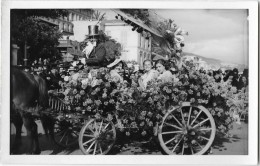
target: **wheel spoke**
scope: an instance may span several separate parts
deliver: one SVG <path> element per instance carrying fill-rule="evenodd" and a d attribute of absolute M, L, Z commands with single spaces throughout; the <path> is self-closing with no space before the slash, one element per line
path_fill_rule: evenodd
<path fill-rule="evenodd" d="M 175 125 L 170 124 L 166 122 L 165 123 L 166 125 L 176 128 L 180 130 L 181 130 L 183 129 Z"/>
<path fill-rule="evenodd" d="M 197 142 L 197 143 L 202 150 L 204 148 L 200 145 L 201 144 Z"/>
<path fill-rule="evenodd" d="M 99 130 L 99 134 L 101 131 L 101 130 L 103 123 L 103 119 L 102 119 Z"/>
<path fill-rule="evenodd" d="M 183 142 L 182 151 L 182 156 L 184 153 L 184 144 Z"/>
<path fill-rule="evenodd" d="M 95 131 L 97 131 L 97 127 L 96 120 L 94 120 L 94 125 Z"/>
<path fill-rule="evenodd" d="M 199 116 L 201 114 L 202 110 L 200 110 L 200 111 L 191 123 L 190 125 L 192 125 L 196 120 Z"/>
<path fill-rule="evenodd" d="M 95 133 L 95 131 L 93 131 L 93 127 L 92 126 L 88 126 L 92 128 L 87 128 L 93 133 Z"/>
<path fill-rule="evenodd" d="M 60 144 L 66 134 L 68 132 L 66 131 L 63 135 L 59 142 Z"/>
<path fill-rule="evenodd" d="M 190 146 L 191 152 L 193 156 L 194 152 L 192 148 L 192 146 Z"/>
<path fill-rule="evenodd" d="M 103 130 L 104 130 L 109 126 L 109 122 L 104 128 Z"/>
<path fill-rule="evenodd" d="M 198 130 L 202 131 L 205 131 L 212 130 L 212 128 L 202 128 Z"/>
<path fill-rule="evenodd" d="M 190 119 L 192 108 L 193 107 L 190 107 L 188 119 L 187 125 L 189 125 Z"/>
<path fill-rule="evenodd" d="M 65 132 L 67 130 L 61 130 L 57 132 L 56 133 L 57 137 L 58 136 Z"/>
<path fill-rule="evenodd" d="M 192 127 L 195 128 L 200 125 L 201 125 L 210 119 L 208 118 L 206 119 L 201 122 L 200 122 L 194 126 Z"/>
<path fill-rule="evenodd" d="M 65 146 L 66 145 L 68 145 L 69 135 L 67 135 L 66 140 Z"/>
<path fill-rule="evenodd" d="M 102 151 L 101 145 L 99 143 L 100 150 L 101 156 L 103 152 Z"/>
<path fill-rule="evenodd" d="M 176 122 L 181 126 L 182 126 L 182 125 L 174 115 L 172 115 Z"/>
<path fill-rule="evenodd" d="M 95 142 L 94 150 L 93 155 L 95 155 L 97 147 L 97 143 Z"/>
<path fill-rule="evenodd" d="M 208 140 L 210 139 L 203 136 L 199 136 L 205 140 L 210 141 Z"/>
<path fill-rule="evenodd" d="M 86 152 L 90 152 L 89 151 L 93 145 L 94 145 L 96 141 L 93 141 L 89 147 L 86 151 Z"/>
<path fill-rule="evenodd" d="M 165 141 L 165 145 L 171 142 L 176 138 L 174 136 L 173 138 L 169 140 L 166 142 Z"/>
<path fill-rule="evenodd" d="M 93 138 L 83 143 L 83 147 L 84 146 L 90 142 L 95 140 L 95 138 Z"/>
<path fill-rule="evenodd" d="M 110 141 L 114 141 L 116 139 L 112 138 L 106 138 L 106 140 Z"/>
<path fill-rule="evenodd" d="M 185 123 L 183 112 L 182 113 L 183 110 L 181 108 L 181 112 L 180 110 L 181 114 L 183 123 L 184 121 Z"/>
<path fill-rule="evenodd" d="M 169 134 L 182 133 L 182 131 L 173 131 L 169 132 L 163 132 L 160 134 Z"/>
<path fill-rule="evenodd" d="M 79 136 L 77 135 L 79 134 L 74 131 L 71 132 L 76 136 Z"/>
<path fill-rule="evenodd" d="M 94 137 L 93 135 L 83 134 L 83 136 L 95 138 Z"/>
<path fill-rule="evenodd" d="M 182 137 L 175 146 L 172 151 L 173 153 L 177 147 L 182 140 L 184 136 L 182 136 Z"/>

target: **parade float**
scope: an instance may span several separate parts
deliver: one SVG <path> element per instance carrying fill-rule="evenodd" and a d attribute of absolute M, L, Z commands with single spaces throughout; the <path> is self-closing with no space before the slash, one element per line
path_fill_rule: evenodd
<path fill-rule="evenodd" d="M 184 45 L 184 36 L 186 33 L 176 26 L 166 26 L 164 25 L 159 26 L 162 35 L 167 40 L 161 40 L 153 50 L 158 53 L 166 52 L 177 59 L 180 66 L 178 74 L 176 76 L 179 81 L 163 82 L 156 80 L 149 82 L 146 89 L 141 89 L 138 85 L 137 79 L 138 75 L 130 74 L 134 71 L 127 68 L 131 82 L 118 80 L 111 77 L 109 69 L 105 67 L 86 69 L 77 72 L 77 76 L 64 76 L 64 81 L 60 83 L 61 89 L 52 94 L 50 101 L 53 111 L 57 120 L 55 131 L 55 139 L 58 144 L 62 146 L 68 147 L 77 143 L 84 154 L 91 154 L 96 155 L 109 153 L 114 144 L 119 142 L 144 141 L 152 141 L 155 137 L 163 152 L 167 154 L 186 155 L 198 155 L 207 153 L 214 144 L 214 138 L 218 135 L 229 137 L 232 124 L 239 119 L 233 115 L 236 115 L 247 107 L 248 96 L 247 89 L 238 90 L 229 84 L 217 83 L 213 78 L 202 72 L 193 70 L 195 65 L 191 62 L 182 63 L 181 58 L 181 52 Z M 111 54 L 115 53 L 112 48 Z M 170 21 L 167 25 L 172 25 Z"/>

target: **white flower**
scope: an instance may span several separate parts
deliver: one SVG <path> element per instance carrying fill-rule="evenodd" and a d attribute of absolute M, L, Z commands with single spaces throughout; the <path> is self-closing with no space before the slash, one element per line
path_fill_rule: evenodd
<path fill-rule="evenodd" d="M 65 76 L 64 79 L 64 81 L 69 81 L 69 76 Z"/>
<path fill-rule="evenodd" d="M 82 85 L 87 85 L 89 81 L 89 79 L 87 78 L 81 81 Z"/>

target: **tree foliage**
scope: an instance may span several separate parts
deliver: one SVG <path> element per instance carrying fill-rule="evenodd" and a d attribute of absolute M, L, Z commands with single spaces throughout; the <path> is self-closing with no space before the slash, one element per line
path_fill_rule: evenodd
<path fill-rule="evenodd" d="M 44 21 L 40 18 L 49 18 L 54 19 L 65 16 L 68 14 L 66 10 L 46 9 L 12 9 L 11 12 L 11 37 L 12 43 L 17 44 L 20 48 L 18 53 L 23 55 L 25 41 L 28 47 L 28 56 L 30 60 L 33 60 L 40 57 L 43 58 L 50 58 L 55 57 L 59 55 L 58 51 L 56 47 L 59 44 L 58 41 L 61 36 L 61 32 L 58 31 L 58 26 L 55 26 L 52 24 Z M 19 57 L 23 57 L 20 54 Z"/>

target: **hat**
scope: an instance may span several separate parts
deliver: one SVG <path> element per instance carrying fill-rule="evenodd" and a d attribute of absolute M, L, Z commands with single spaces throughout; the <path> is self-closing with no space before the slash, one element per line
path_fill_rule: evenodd
<path fill-rule="evenodd" d="M 115 59 L 114 62 L 110 63 L 112 64 L 107 65 L 108 68 L 110 68 L 116 65 L 123 60 L 119 59 Z"/>
<path fill-rule="evenodd" d="M 88 34 L 87 36 L 86 34 L 87 38 L 92 37 L 99 36 L 99 26 L 95 25 L 89 25 L 88 28 Z"/>

